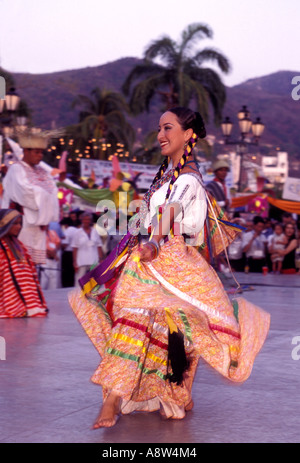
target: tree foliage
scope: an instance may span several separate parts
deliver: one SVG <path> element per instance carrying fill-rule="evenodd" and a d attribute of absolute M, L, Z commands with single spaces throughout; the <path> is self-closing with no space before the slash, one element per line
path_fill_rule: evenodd
<path fill-rule="evenodd" d="M 72 108 L 79 108 L 79 120 L 78 124 L 68 127 L 68 131 L 69 135 L 76 137 L 79 143 L 85 143 L 91 138 L 95 140 L 98 144 L 102 142 L 112 145 L 112 149 L 115 149 L 119 142 L 123 145 L 125 150 L 130 150 L 134 141 L 135 135 L 135 131 L 127 119 L 126 115 L 129 114 L 129 108 L 122 94 L 97 87 L 91 91 L 91 97 L 84 95 L 78 95 L 72 103 Z M 100 159 L 106 158 L 106 153 L 100 150 Z"/>
<path fill-rule="evenodd" d="M 207 62 L 211 62 L 223 73 L 228 73 L 230 69 L 229 61 L 221 52 L 213 48 L 207 48 L 199 49 L 198 44 L 202 39 L 211 39 L 214 35 L 209 26 L 201 23 L 190 24 L 182 33 L 180 41 L 177 43 L 167 36 L 152 42 L 145 51 L 143 62 L 134 67 L 127 77 L 122 88 L 125 95 L 129 96 L 129 104 L 132 111 L 135 115 L 145 111 L 149 111 L 150 104 L 157 94 L 161 98 L 164 110 L 176 105 L 185 106 L 193 105 L 202 115 L 205 121 L 209 121 L 209 107 L 212 106 L 215 125 L 219 124 L 222 117 L 222 111 L 226 98 L 226 90 L 220 76 L 214 69 L 205 66 Z"/>

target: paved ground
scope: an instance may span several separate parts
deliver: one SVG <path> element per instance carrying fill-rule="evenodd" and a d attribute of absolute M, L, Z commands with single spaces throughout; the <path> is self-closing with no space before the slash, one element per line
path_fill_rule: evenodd
<path fill-rule="evenodd" d="M 193 389 L 195 407 L 183 421 L 163 421 L 157 413 L 150 414 L 142 413 L 122 417 L 113 429 L 91 430 L 91 425 L 97 415 L 101 398 L 100 388 L 89 380 L 99 361 L 98 354 L 78 323 L 67 303 L 67 290 L 45 291 L 50 310 L 48 319 L 17 319 L 0 321 L 0 335 L 6 340 L 6 360 L 0 360 L 1 379 L 0 384 L 0 442 L 5 443 L 227 443 L 281 442 L 295 443 L 300 441 L 300 361 L 295 360 L 300 354 L 300 337 L 298 350 L 291 340 L 300 335 L 300 276 L 258 276 L 254 274 L 236 274 L 240 283 L 253 285 L 254 290 L 245 292 L 244 296 L 271 313 L 271 329 L 265 345 L 257 358 L 251 377 L 241 386 L 229 384 L 202 362 L 199 366 Z"/>

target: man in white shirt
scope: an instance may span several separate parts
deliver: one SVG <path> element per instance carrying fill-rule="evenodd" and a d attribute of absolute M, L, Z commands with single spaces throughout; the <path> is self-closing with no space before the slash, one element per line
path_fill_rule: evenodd
<path fill-rule="evenodd" d="M 75 286 L 79 286 L 78 280 L 87 272 L 89 271 L 92 266 L 98 264 L 103 258 L 102 241 L 93 223 L 93 217 L 91 213 L 86 212 L 81 215 L 80 220 L 82 224 L 81 228 L 77 229 L 73 236 L 71 245 L 73 250 L 73 264 L 75 272 Z"/>
<path fill-rule="evenodd" d="M 263 235 L 264 225 L 264 221 L 261 217 L 257 216 L 253 220 L 253 230 L 245 233 L 242 237 L 243 251 L 245 253 L 247 262 L 249 266 L 249 271 L 253 272 L 262 273 L 262 268 L 266 262 L 266 252 L 267 238 Z"/>
<path fill-rule="evenodd" d="M 19 143 L 23 150 L 23 159 L 10 166 L 4 178 L 3 183 L 4 192 L 2 204 L 2 208 L 14 208 L 20 211 L 23 215 L 23 226 L 19 238 L 27 248 L 35 264 L 40 265 L 46 263 L 46 226 L 52 221 L 58 221 L 59 217 L 59 204 L 57 196 L 57 188 L 52 176 L 39 165 L 43 156 L 43 150 L 47 147 L 48 141 L 48 137 L 42 133 L 35 134 L 31 133 L 27 133 L 19 136 Z"/>

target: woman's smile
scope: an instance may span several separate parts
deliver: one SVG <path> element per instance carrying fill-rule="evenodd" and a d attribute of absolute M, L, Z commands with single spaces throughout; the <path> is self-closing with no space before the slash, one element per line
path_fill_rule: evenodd
<path fill-rule="evenodd" d="M 184 131 L 179 123 L 176 115 L 168 111 L 162 115 L 160 121 L 157 138 L 160 145 L 162 154 L 165 156 L 169 156 L 173 161 L 181 158 L 184 149 L 184 145 L 187 140 L 187 136 L 186 131 Z"/>

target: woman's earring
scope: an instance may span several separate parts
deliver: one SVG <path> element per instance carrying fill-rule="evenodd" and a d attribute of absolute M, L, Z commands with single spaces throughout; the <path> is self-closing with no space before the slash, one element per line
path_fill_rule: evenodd
<path fill-rule="evenodd" d="M 185 143 L 183 148 L 185 151 L 188 145 L 188 141 L 186 142 Z"/>

